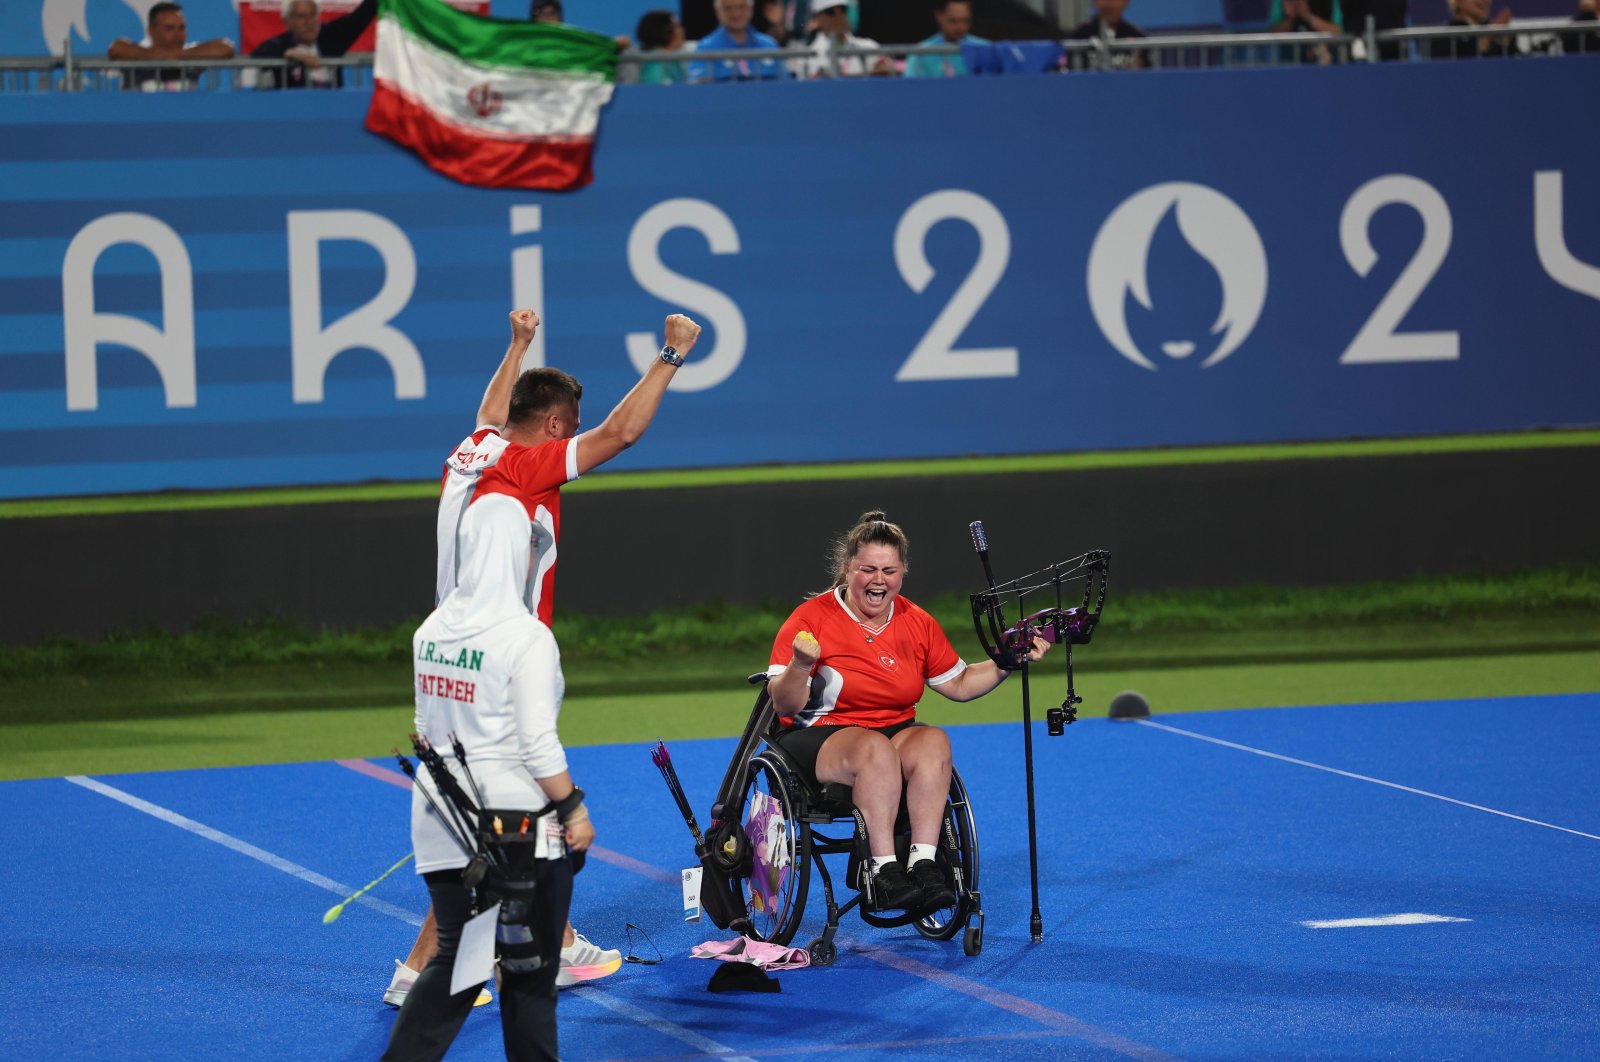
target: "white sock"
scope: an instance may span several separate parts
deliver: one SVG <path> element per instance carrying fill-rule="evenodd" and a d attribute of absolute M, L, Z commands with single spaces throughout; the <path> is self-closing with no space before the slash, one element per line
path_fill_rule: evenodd
<path fill-rule="evenodd" d="M 937 846 L 929 844 L 918 844 L 912 843 L 910 849 L 908 863 L 911 867 L 921 862 L 934 860 Z"/>
<path fill-rule="evenodd" d="M 887 864 L 898 862 L 896 855 L 891 854 L 882 856 L 876 855 L 870 857 L 871 868 L 874 874 L 880 871 Z"/>

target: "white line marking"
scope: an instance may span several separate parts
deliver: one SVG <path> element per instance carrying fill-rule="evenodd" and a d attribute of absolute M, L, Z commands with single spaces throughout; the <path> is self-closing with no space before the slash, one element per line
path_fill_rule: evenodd
<path fill-rule="evenodd" d="M 95 792 L 237 852 L 343 898 L 357 890 L 276 855 L 163 807 L 156 805 L 92 778 L 84 776 L 69 776 L 64 780 Z M 362 896 L 355 902 L 419 927 L 424 920 L 410 911 L 370 896 Z"/>
<path fill-rule="evenodd" d="M 341 897 L 347 896 L 356 890 L 295 863 L 177 813 L 87 776 L 68 776 L 64 780 L 97 793 L 232 850 Z M 754 1062 L 745 1056 L 736 1055 L 733 1049 L 637 1007 L 597 993 L 584 993 L 582 997 L 614 1011 L 636 1022 L 703 1051 L 726 1058 L 730 1062 Z M 413 926 L 421 926 L 423 919 L 407 909 L 363 895 L 356 902 Z"/>
<path fill-rule="evenodd" d="M 1518 815 L 1384 780 L 1314 763 L 1162 724 L 1146 719 L 1132 720 L 1142 725 L 1226 747 L 1356 780 L 1364 781 L 1525 823 L 1543 827 L 1585 838 L 1600 841 L 1600 835 L 1589 833 Z"/>
<path fill-rule="evenodd" d="M 1316 920 L 1300 921 L 1300 925 L 1308 928 L 1317 929 L 1366 927 L 1441 923 L 1468 923 L 1472 919 L 1422 913 L 1403 913 L 1390 915 L 1326 920 Z"/>

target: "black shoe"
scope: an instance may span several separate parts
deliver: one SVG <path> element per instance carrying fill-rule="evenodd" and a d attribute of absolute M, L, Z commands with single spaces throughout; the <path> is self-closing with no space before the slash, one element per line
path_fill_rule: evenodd
<path fill-rule="evenodd" d="M 955 906 L 957 898 L 944 873 L 933 860 L 921 860 L 910 867 L 909 877 L 922 890 L 924 898 L 924 910 L 928 912 L 942 910 Z"/>
<path fill-rule="evenodd" d="M 870 910 L 880 913 L 890 910 L 916 911 L 922 909 L 925 899 L 921 887 L 914 882 L 900 863 L 895 861 L 884 865 L 872 874 L 873 892 Z"/>

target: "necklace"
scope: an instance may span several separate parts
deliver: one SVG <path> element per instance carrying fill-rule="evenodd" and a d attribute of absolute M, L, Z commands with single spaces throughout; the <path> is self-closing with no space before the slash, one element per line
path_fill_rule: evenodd
<path fill-rule="evenodd" d="M 881 635 L 886 629 L 893 616 L 893 608 L 892 604 L 881 625 L 874 630 L 866 621 L 861 619 L 842 592 L 839 599 L 845 607 L 847 613 L 856 621 L 864 636 L 866 643 L 873 644 L 875 640 L 875 635 Z"/>
<path fill-rule="evenodd" d="M 862 632 L 866 642 L 871 645 L 875 640 L 875 635 L 882 635 L 886 629 L 889 621 L 892 616 L 885 618 L 884 623 L 875 629 L 868 626 L 867 622 L 857 619 L 858 625 Z"/>

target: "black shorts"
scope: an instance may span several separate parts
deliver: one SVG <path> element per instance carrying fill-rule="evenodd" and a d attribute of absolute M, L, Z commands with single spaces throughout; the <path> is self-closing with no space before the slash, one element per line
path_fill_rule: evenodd
<path fill-rule="evenodd" d="M 861 727 L 853 725 L 819 725 L 792 728 L 781 731 L 773 742 L 787 755 L 804 776 L 812 782 L 816 782 L 816 761 L 823 743 L 833 735 L 852 728 L 869 730 L 889 738 L 913 726 L 922 725 L 913 719 L 885 727 Z"/>

